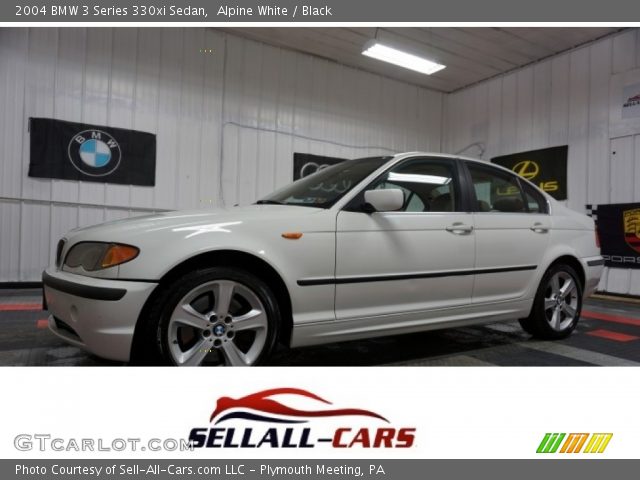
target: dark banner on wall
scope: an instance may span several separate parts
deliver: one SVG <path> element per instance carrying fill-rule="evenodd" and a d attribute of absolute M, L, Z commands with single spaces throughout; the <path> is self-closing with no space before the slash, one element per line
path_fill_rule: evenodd
<path fill-rule="evenodd" d="M 491 161 L 506 168 L 510 169 L 519 175 L 535 184 L 553 197 L 558 200 L 563 200 L 567 199 L 567 168 L 568 146 L 560 146 L 544 149 L 531 151 L 496 157 L 492 158 Z"/>
<path fill-rule="evenodd" d="M 340 163 L 347 160 L 343 158 L 322 156 L 302 153 L 294 153 L 294 160 L 293 179 L 296 180 L 303 178 L 327 167 Z"/>
<path fill-rule="evenodd" d="M 621 268 L 631 268 L 640 269 L 640 203 L 587 205 L 587 211 L 595 219 L 601 245 L 601 250 L 606 266 Z"/>
<path fill-rule="evenodd" d="M 35 177 L 147 186 L 155 186 L 156 136 L 150 133 L 138 131 L 42 118 L 30 118 L 30 155 L 29 176 Z"/>

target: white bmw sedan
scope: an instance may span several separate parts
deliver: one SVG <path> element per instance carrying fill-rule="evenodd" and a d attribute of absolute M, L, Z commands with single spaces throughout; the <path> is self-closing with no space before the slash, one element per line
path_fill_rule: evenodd
<path fill-rule="evenodd" d="M 45 301 L 50 313 L 49 326 L 56 335 L 101 357 L 139 364 L 204 365 L 251 365 L 263 363 L 278 342 L 294 347 L 516 319 L 527 333 L 540 338 L 559 339 L 571 334 L 579 319 L 583 297 L 596 290 L 603 266 L 592 219 L 565 208 L 530 183 L 503 168 L 475 160 L 439 154 L 409 153 L 386 157 L 366 158 L 343 162 L 287 186 L 250 206 L 210 211 L 173 212 L 106 223 L 69 232 L 58 244 L 56 262 L 43 273 Z"/>

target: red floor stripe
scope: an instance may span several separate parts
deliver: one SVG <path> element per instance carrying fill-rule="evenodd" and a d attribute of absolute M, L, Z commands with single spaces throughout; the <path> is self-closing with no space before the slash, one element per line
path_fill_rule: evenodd
<path fill-rule="evenodd" d="M 636 318 L 626 317 L 617 315 L 613 315 L 599 312 L 595 312 L 586 310 L 582 310 L 581 317 L 594 319 L 635 326 L 640 326 L 640 319 Z"/>
<path fill-rule="evenodd" d="M 37 329 L 47 329 L 48 327 L 48 320 L 46 319 L 39 319 L 38 321 L 37 319 L 36 325 Z"/>
<path fill-rule="evenodd" d="M 23 304 L 0 304 L 0 311 L 25 311 L 42 310 L 42 303 L 27 303 Z"/>
<path fill-rule="evenodd" d="M 587 335 L 589 335 L 616 341 L 622 342 L 626 342 L 636 340 L 640 338 L 640 337 L 625 334 L 602 329 L 597 330 L 586 332 Z"/>

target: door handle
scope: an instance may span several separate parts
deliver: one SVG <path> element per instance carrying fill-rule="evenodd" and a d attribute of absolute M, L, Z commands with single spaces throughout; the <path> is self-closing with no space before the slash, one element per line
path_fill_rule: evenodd
<path fill-rule="evenodd" d="M 473 231 L 473 226 L 463 225 L 465 224 L 459 223 L 455 223 L 450 226 L 447 226 L 445 229 L 449 232 L 460 235 L 464 235 L 469 234 Z"/>
<path fill-rule="evenodd" d="M 542 225 L 541 223 L 537 222 L 532 226 L 529 229 L 536 233 L 547 233 L 549 230 L 549 228 Z"/>

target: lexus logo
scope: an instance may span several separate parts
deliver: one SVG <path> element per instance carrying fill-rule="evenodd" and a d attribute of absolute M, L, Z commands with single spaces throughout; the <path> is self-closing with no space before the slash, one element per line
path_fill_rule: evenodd
<path fill-rule="evenodd" d="M 535 162 L 530 160 L 525 160 L 516 164 L 512 169 L 515 173 L 527 180 L 531 180 L 537 177 L 540 171 L 539 165 Z"/>

